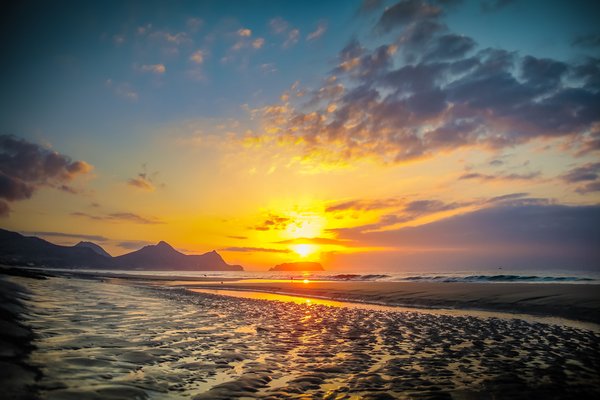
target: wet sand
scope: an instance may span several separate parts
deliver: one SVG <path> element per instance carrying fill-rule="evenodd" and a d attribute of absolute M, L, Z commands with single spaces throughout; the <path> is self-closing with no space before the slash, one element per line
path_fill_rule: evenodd
<path fill-rule="evenodd" d="M 341 281 L 331 282 L 312 281 L 308 283 L 297 281 L 249 282 L 245 281 L 205 282 L 179 280 L 160 283 L 172 286 L 192 288 L 209 288 L 217 286 L 223 289 L 244 290 L 296 295 L 346 301 L 356 301 L 389 305 L 440 308 L 473 309 L 553 316 L 576 320 L 587 321 L 600 324 L 600 285 L 576 284 L 549 284 L 541 283 L 521 284 L 499 283 L 448 283 L 426 282 L 349 282 Z"/>
<path fill-rule="evenodd" d="M 406 311 L 399 312 L 268 301 L 195 293 L 183 289 L 137 285 L 133 280 L 107 281 L 58 277 L 40 280 L 12 276 L 8 281 L 30 292 L 19 318 L 34 334 L 33 349 L 26 359 L 27 364 L 42 371 L 33 388 L 41 398 L 56 399 L 186 398 L 201 399 L 262 398 L 389 399 L 470 399 L 591 398 L 600 395 L 600 335 L 588 330 L 509 319 L 448 316 Z"/>

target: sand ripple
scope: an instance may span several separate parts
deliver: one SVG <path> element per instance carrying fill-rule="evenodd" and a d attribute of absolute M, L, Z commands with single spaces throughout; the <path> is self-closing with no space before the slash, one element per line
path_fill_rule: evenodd
<path fill-rule="evenodd" d="M 28 301 L 30 312 L 25 322 L 34 329 L 36 350 L 31 353 L 29 362 L 40 369 L 44 375 L 38 383 L 40 397 L 51 399 L 135 399 L 160 398 L 228 399 L 238 397 L 277 399 L 287 398 L 364 399 L 413 398 L 421 399 L 586 398 L 600 395 L 600 337 L 594 332 L 572 328 L 513 320 L 423 314 L 416 312 L 386 312 L 235 298 L 206 294 L 195 294 L 179 289 L 162 289 L 115 284 L 90 280 L 52 278 L 47 280 L 23 282 L 33 294 Z"/>

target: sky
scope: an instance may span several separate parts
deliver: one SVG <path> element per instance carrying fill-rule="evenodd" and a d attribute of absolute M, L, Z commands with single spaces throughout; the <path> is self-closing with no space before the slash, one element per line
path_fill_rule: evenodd
<path fill-rule="evenodd" d="M 0 24 L 0 227 L 67 246 L 88 239 L 116 256 L 164 240 L 188 255 L 217 250 L 229 264 L 241 264 L 248 270 L 264 270 L 283 261 L 319 261 L 329 270 L 350 271 L 458 270 L 494 268 L 600 269 L 600 29 L 596 20 L 600 7 L 596 1 L 454 0 L 222 1 L 16 2 L 3 9 Z"/>

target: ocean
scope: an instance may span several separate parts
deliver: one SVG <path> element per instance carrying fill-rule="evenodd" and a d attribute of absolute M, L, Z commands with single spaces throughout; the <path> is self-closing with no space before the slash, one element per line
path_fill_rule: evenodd
<path fill-rule="evenodd" d="M 448 283 L 459 282 L 488 283 L 554 283 L 577 284 L 600 284 L 600 271 L 584 271 L 512 270 L 496 269 L 494 270 L 476 270 L 445 272 L 430 271 L 426 272 L 420 271 L 391 272 L 355 271 L 350 272 L 336 271 L 310 271 L 304 272 L 290 271 L 286 272 L 276 271 L 190 271 L 164 270 L 157 271 L 139 270 L 77 270 L 82 272 L 101 273 L 112 273 L 120 275 L 152 276 L 163 277 L 175 276 L 179 278 L 216 278 L 254 280 L 293 280 L 304 279 L 324 281 L 378 281 L 401 282 L 444 282 Z"/>

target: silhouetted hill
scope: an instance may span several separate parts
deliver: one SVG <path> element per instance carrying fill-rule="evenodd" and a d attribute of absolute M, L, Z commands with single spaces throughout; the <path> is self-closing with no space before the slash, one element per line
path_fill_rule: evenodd
<path fill-rule="evenodd" d="M 15 232 L 0 229 L 0 262 L 11 265 L 22 265 L 56 267 L 107 268 L 115 267 L 112 257 L 106 257 L 97 253 L 89 247 L 81 246 L 64 246 L 56 245 L 36 237 L 27 237 Z"/>
<path fill-rule="evenodd" d="M 279 264 L 272 268 L 268 271 L 324 271 L 324 269 L 320 263 L 316 262 L 293 262 L 287 263 Z"/>
<path fill-rule="evenodd" d="M 214 251 L 200 255 L 186 255 L 179 252 L 165 242 L 160 241 L 157 245 L 146 246 L 139 250 L 116 257 L 112 257 L 98 245 L 90 242 L 81 242 L 74 246 L 64 246 L 56 245 L 36 237 L 27 237 L 15 232 L 0 229 L 0 263 L 10 265 L 42 266 L 54 268 L 88 268 L 99 269 L 103 268 L 149 270 L 184 270 L 213 271 L 241 271 L 244 267 L 227 264 L 218 253 Z"/>
<path fill-rule="evenodd" d="M 109 253 L 105 251 L 102 247 L 92 242 L 85 241 L 81 241 L 74 246 L 72 247 L 80 247 L 89 248 L 95 252 L 96 253 L 105 257 L 112 257 Z"/>
<path fill-rule="evenodd" d="M 162 241 L 155 245 L 146 246 L 139 250 L 123 255 L 115 257 L 114 259 L 118 265 L 124 268 L 149 269 L 158 270 L 165 269 L 188 270 L 223 270 L 236 271 L 244 270 L 240 265 L 228 265 L 216 251 L 209 252 L 201 255 L 186 255 L 176 250 L 166 242 Z"/>

